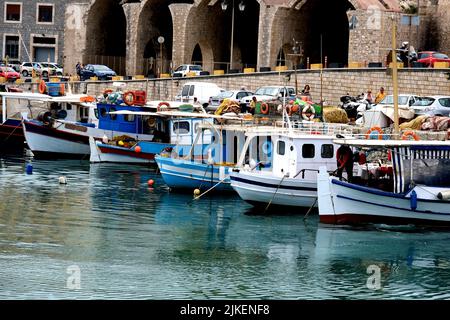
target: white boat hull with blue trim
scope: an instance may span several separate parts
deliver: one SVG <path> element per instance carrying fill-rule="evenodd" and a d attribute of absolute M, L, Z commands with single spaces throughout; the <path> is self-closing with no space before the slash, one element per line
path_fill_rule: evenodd
<path fill-rule="evenodd" d="M 156 155 L 155 160 L 158 165 L 159 169 L 164 181 L 170 188 L 177 189 L 194 189 L 198 188 L 203 191 L 215 186 L 214 191 L 231 191 L 229 173 L 233 167 L 216 165 L 210 165 L 201 162 L 167 157 Z"/>
<path fill-rule="evenodd" d="M 317 185 L 316 180 L 293 178 L 283 178 L 272 175 L 271 172 L 257 171 L 241 171 L 239 172 L 232 172 L 230 176 L 232 188 L 236 191 L 243 200 L 254 205 L 266 205 L 268 204 L 282 206 L 305 207 L 310 207 L 316 203 L 317 191 Z"/>
<path fill-rule="evenodd" d="M 450 201 L 440 200 L 437 195 L 441 192 L 448 191 L 448 188 L 431 187 L 422 185 L 418 185 L 405 194 L 391 192 L 387 192 L 376 189 L 341 181 L 335 177 L 331 177 L 326 171 L 321 169 L 318 178 L 318 196 L 320 221 L 324 223 L 339 224 L 374 223 L 399 224 L 427 224 L 434 225 L 436 224 L 441 226 L 450 224 Z"/>

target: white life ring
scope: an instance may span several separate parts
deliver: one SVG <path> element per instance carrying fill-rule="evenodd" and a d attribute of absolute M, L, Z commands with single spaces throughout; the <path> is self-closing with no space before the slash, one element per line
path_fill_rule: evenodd
<path fill-rule="evenodd" d="M 315 115 L 315 108 L 311 105 L 306 105 L 302 110 L 302 118 L 305 120 L 312 121 L 314 119 Z M 310 115 L 311 116 L 307 116 L 308 112 Z"/>

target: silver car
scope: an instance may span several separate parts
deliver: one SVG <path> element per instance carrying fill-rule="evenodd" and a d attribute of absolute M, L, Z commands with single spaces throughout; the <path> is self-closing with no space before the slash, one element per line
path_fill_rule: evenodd
<path fill-rule="evenodd" d="M 216 96 L 211 97 L 209 100 L 209 104 L 207 108 L 208 111 L 213 111 L 217 110 L 217 109 L 225 99 L 229 99 L 235 101 L 237 101 L 240 105 L 242 99 L 247 96 L 251 96 L 255 93 L 249 91 L 243 90 L 232 90 L 230 91 L 224 91 L 220 93 Z"/>
<path fill-rule="evenodd" d="M 422 97 L 421 100 L 417 101 L 411 106 L 415 111 L 415 115 L 428 115 L 445 116 L 449 116 L 450 112 L 450 96 L 431 96 L 427 97 Z"/>

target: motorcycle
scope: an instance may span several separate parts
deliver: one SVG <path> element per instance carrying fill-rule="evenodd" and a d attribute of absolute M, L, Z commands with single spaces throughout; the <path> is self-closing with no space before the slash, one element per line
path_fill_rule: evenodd
<path fill-rule="evenodd" d="M 370 109 L 371 107 L 371 103 L 365 99 L 364 98 L 364 94 L 359 95 L 354 97 L 349 95 L 342 96 L 340 99 L 341 103 L 339 106 L 346 112 L 349 119 L 357 119 L 361 117 L 363 112 Z"/>

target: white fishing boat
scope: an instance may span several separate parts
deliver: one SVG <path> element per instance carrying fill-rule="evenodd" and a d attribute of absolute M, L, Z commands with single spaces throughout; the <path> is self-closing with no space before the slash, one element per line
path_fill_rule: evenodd
<path fill-rule="evenodd" d="M 333 171 L 337 170 L 336 157 L 338 146 L 332 142 L 337 134 L 353 135 L 354 127 L 343 125 L 335 125 L 315 123 L 300 124 L 294 129 L 289 129 L 266 131 L 256 130 L 247 132 L 247 141 L 243 148 L 240 159 L 236 167 L 230 175 L 232 188 L 237 192 L 242 199 L 257 206 L 268 206 L 273 205 L 284 206 L 307 207 L 316 206 L 317 192 L 317 174 L 320 166 L 325 166 L 327 171 Z M 268 147 L 264 155 L 257 153 L 249 147 L 256 140 L 257 144 L 266 143 Z"/>
<path fill-rule="evenodd" d="M 324 223 L 337 224 L 352 224 L 369 222 L 391 224 L 412 224 L 445 226 L 450 224 L 450 143 L 446 141 L 364 140 L 340 139 L 332 141 L 336 144 L 346 145 L 365 150 L 377 150 L 391 153 L 392 162 L 380 167 L 388 168 L 374 175 L 367 171 L 359 178 L 351 182 L 343 181 L 329 174 L 326 167 L 321 167 L 318 179 L 318 197 L 320 221 Z"/>

